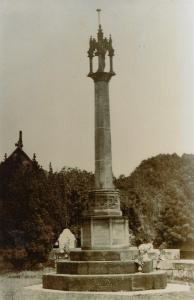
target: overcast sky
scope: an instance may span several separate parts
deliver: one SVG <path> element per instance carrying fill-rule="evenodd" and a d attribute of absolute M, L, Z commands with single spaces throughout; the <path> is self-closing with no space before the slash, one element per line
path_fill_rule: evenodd
<path fill-rule="evenodd" d="M 23 130 L 24 150 L 30 157 L 36 152 L 39 163 L 47 169 L 51 160 L 54 170 L 60 170 L 63 166 L 76 167 L 88 170 L 94 170 L 94 88 L 92 80 L 86 76 L 89 69 L 87 54 L 89 36 L 97 33 L 97 19 L 96 8 L 102 8 L 102 24 L 105 35 L 112 34 L 115 51 L 114 68 L 117 75 L 110 81 L 110 94 L 113 162 L 114 175 L 124 174 L 128 175 L 142 160 L 160 153 L 194 153 L 194 0 L 45 0 L 0 0 L 0 114 L 0 155 L 9 154 L 15 149 L 14 144 L 17 140 L 19 130 Z"/>

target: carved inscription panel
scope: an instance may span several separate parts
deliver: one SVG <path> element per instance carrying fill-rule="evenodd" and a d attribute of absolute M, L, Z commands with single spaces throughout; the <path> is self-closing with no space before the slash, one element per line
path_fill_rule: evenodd
<path fill-rule="evenodd" d="M 96 221 L 93 221 L 93 245 L 96 246 L 104 246 L 108 244 L 109 244 L 110 240 L 110 231 L 109 224 L 105 221 L 101 220 L 100 222 Z"/>
<path fill-rule="evenodd" d="M 82 228 L 82 243 L 83 245 L 81 246 L 90 246 L 91 240 L 91 223 L 89 221 L 85 221 Z"/>
<path fill-rule="evenodd" d="M 116 244 L 122 243 L 121 244 L 125 242 L 125 225 L 123 221 L 117 220 L 117 221 L 115 220 L 112 226 L 112 241 L 113 245 Z"/>

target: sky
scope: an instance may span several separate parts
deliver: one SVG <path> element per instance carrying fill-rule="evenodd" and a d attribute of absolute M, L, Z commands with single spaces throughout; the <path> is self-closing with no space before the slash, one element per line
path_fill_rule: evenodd
<path fill-rule="evenodd" d="M 63 166 L 76 167 L 90 171 L 94 171 L 94 85 L 91 79 L 87 77 L 89 66 L 87 54 L 89 37 L 96 34 L 98 26 L 96 8 L 102 8 L 101 21 L 104 33 L 108 37 L 111 33 L 115 50 L 114 67 L 116 74 L 110 81 L 110 101 L 112 140 L 113 172 L 117 177 L 121 174 L 129 175 L 143 160 L 161 153 L 194 153 L 194 0 L 46 0 L 0 0 L 0 155 L 2 160 L 5 152 L 9 155 L 15 148 L 19 130 L 23 131 L 24 151 L 31 157 L 36 153 L 38 162 L 47 170 L 50 161 L 54 170 L 59 171 Z"/>

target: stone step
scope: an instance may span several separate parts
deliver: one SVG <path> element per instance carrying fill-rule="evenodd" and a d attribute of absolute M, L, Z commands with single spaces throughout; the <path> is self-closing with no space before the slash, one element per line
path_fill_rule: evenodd
<path fill-rule="evenodd" d="M 185 270 L 190 270 L 194 271 L 194 260 L 193 260 L 179 259 L 181 260 L 177 260 L 173 261 L 173 267 L 174 269 Z"/>
<path fill-rule="evenodd" d="M 180 249 L 164 249 L 163 248 L 162 253 L 165 259 L 172 260 L 176 260 L 180 259 Z"/>
<path fill-rule="evenodd" d="M 138 257 L 139 251 L 136 247 L 132 247 L 128 249 L 108 250 L 85 250 L 77 249 L 70 252 L 70 259 L 73 261 L 121 261 L 127 261 L 136 259 Z"/>
<path fill-rule="evenodd" d="M 193 282 L 194 280 L 194 260 L 184 260 L 180 259 L 182 260 L 165 260 L 160 263 L 160 268 L 161 270 L 165 270 L 167 273 L 168 278 L 171 280 L 176 280 L 189 281 Z"/>
<path fill-rule="evenodd" d="M 166 272 L 162 271 L 154 271 L 156 272 L 146 273 L 125 274 L 107 275 L 89 275 L 55 274 L 51 274 L 43 275 L 43 288 L 48 289 L 68 291 L 105 291 L 109 292 L 118 291 L 135 291 L 157 289 L 163 289 L 167 286 L 166 276 Z"/>
<path fill-rule="evenodd" d="M 178 260 L 168 260 L 160 261 L 159 265 L 161 270 L 172 270 L 193 271 L 194 273 L 194 260 L 187 260 L 182 259 Z"/>
<path fill-rule="evenodd" d="M 57 274 L 77 274 L 81 275 L 94 274 L 126 274 L 137 273 L 138 271 L 138 264 L 133 261 L 79 261 L 67 261 L 63 260 L 65 261 L 58 261 L 57 264 Z M 147 273 L 153 271 L 153 264 L 151 260 L 149 261 L 144 262 L 143 269 L 143 273 Z"/>
<path fill-rule="evenodd" d="M 161 255 L 162 253 L 162 257 L 167 260 L 176 260 L 180 259 L 180 250 L 178 249 L 163 249 Z M 160 250 L 158 249 L 152 249 L 148 251 L 148 255 L 150 259 L 152 259 L 157 260 L 160 254 Z"/>

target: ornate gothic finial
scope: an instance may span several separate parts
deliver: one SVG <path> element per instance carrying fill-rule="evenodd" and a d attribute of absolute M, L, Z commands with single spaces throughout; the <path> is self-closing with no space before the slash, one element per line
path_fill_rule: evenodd
<path fill-rule="evenodd" d="M 100 28 L 101 26 L 101 21 L 100 17 L 102 17 L 100 15 L 101 9 L 97 8 L 99 9 L 96 9 L 96 10 L 98 14 L 98 24 Z"/>
<path fill-rule="evenodd" d="M 22 131 L 19 131 L 19 140 L 18 141 L 15 145 L 16 147 L 22 149 L 23 147 L 22 135 Z"/>
<path fill-rule="evenodd" d="M 36 153 L 34 153 L 33 156 L 33 160 L 35 163 L 36 159 Z"/>
<path fill-rule="evenodd" d="M 7 153 L 5 153 L 4 158 L 4 162 L 7 158 Z"/>
<path fill-rule="evenodd" d="M 108 80 L 115 74 L 113 70 L 113 62 L 114 50 L 112 46 L 112 40 L 111 36 L 108 38 L 104 37 L 104 34 L 101 25 L 100 15 L 101 9 L 97 9 L 98 16 L 98 20 L 99 26 L 97 34 L 97 39 L 96 39 L 91 36 L 89 42 L 89 48 L 88 52 L 90 70 L 88 76 L 94 79 L 94 80 L 98 80 L 99 76 L 105 76 Z M 97 70 L 93 73 L 93 59 L 96 55 L 98 59 L 98 66 Z M 109 71 L 105 71 L 106 61 L 106 55 L 110 56 L 109 57 L 109 64 L 110 68 Z"/>

